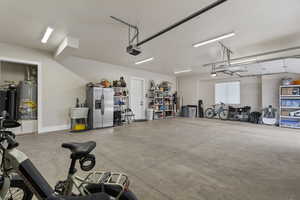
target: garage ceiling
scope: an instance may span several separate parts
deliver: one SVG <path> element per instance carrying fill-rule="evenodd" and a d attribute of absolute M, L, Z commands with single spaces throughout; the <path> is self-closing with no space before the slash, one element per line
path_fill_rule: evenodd
<path fill-rule="evenodd" d="M 143 53 L 136 58 L 124 52 L 127 45 L 127 28 L 110 19 L 111 15 L 121 18 L 131 23 L 139 26 L 141 34 L 141 40 L 157 32 L 171 24 L 206 6 L 215 1 L 209 0 L 191 0 L 187 1 L 177 0 L 129 0 L 125 1 L 115 0 L 52 0 L 44 1 L 28 0 L 24 1 L 16 0 L 2 0 L 0 4 L 0 41 L 53 52 L 66 35 L 80 38 L 80 47 L 73 55 L 124 66 L 137 68 L 172 75 L 174 71 L 189 68 L 200 73 L 206 71 L 201 65 L 219 60 L 218 52 L 219 47 L 216 43 L 198 48 L 193 48 L 192 44 L 235 30 L 236 36 L 232 38 L 224 40 L 224 44 L 232 49 L 235 53 L 232 57 L 239 57 L 261 52 L 295 46 L 300 46 L 300 28 L 299 24 L 300 14 L 300 0 L 291 0 L 287 1 L 281 0 L 253 0 L 249 1 L 241 0 L 230 0 L 224 4 L 146 44 L 142 46 Z M 41 44 L 40 39 L 48 25 L 56 29 L 47 44 Z M 153 62 L 135 66 L 133 62 L 150 57 L 156 57 Z"/>

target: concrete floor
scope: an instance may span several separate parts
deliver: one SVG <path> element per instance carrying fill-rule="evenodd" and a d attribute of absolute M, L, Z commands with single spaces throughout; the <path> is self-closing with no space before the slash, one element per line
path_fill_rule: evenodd
<path fill-rule="evenodd" d="M 98 148 L 94 151 L 97 158 L 97 169 L 105 168 L 124 171 L 130 176 L 132 181 L 131 188 L 136 193 L 140 200 L 185 200 L 189 199 L 206 200 L 295 200 L 300 199 L 300 131 L 296 130 L 234 122 L 226 122 L 215 120 L 196 120 L 178 118 L 172 120 L 134 123 L 126 127 L 98 130 L 78 134 L 52 133 L 36 136 L 32 135 L 26 136 L 17 136 L 20 143 L 20 149 L 28 155 L 53 186 L 58 179 L 63 179 L 67 172 L 67 167 L 69 163 L 69 152 L 59 147 L 63 142 L 96 140 Z"/>

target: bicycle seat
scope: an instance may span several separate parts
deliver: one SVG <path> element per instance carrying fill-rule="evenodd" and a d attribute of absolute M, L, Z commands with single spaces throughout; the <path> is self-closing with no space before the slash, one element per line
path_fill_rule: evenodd
<path fill-rule="evenodd" d="M 86 196 L 56 196 L 52 195 L 52 196 L 47 198 L 46 200 L 110 200 L 110 197 L 106 194 L 102 192 L 100 193 L 96 193 Z"/>
<path fill-rule="evenodd" d="M 90 142 L 80 143 L 64 143 L 63 142 L 62 147 L 68 149 L 72 152 L 71 157 L 73 159 L 79 159 L 86 156 L 87 155 L 96 147 L 96 142 L 92 141 L 88 141 Z"/>
<path fill-rule="evenodd" d="M 21 126 L 22 125 L 18 122 L 14 120 L 4 120 L 3 123 L 3 128 L 16 128 Z"/>

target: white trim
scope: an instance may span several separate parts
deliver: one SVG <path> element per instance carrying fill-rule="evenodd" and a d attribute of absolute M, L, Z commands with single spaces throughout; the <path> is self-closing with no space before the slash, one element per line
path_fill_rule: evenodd
<path fill-rule="evenodd" d="M 16 59 L 4 57 L 0 57 L 0 61 L 8 62 L 12 62 L 22 64 L 38 65 L 42 65 L 41 64 L 40 62 L 32 61 L 24 60 L 20 59 Z"/>
<path fill-rule="evenodd" d="M 42 130 L 42 117 L 43 119 L 42 114 L 42 85 L 43 85 L 42 80 L 43 80 L 42 77 L 42 66 L 40 63 L 38 66 L 38 81 L 37 79 L 38 83 L 38 132 L 39 134 Z"/>
<path fill-rule="evenodd" d="M 20 135 L 25 134 L 35 133 L 37 132 L 38 122 L 37 120 L 20 120 L 21 126 L 17 128 L 9 129 L 9 130 L 14 132 L 16 135 Z"/>
<path fill-rule="evenodd" d="M 42 134 L 52 132 L 65 130 L 69 130 L 70 129 L 70 125 L 68 123 L 67 125 L 63 125 L 55 126 L 43 127 L 40 131 L 39 129 L 39 134 Z"/>
<path fill-rule="evenodd" d="M 143 81 L 143 103 L 144 101 L 143 107 L 145 119 L 146 119 L 146 94 L 147 90 L 146 92 L 146 79 L 138 77 L 133 77 L 133 75 L 130 79 L 130 91 L 132 91 L 132 80 L 139 80 Z M 132 92 L 130 92 L 130 108 L 132 108 L 132 103 L 131 98 L 132 100 Z"/>
<path fill-rule="evenodd" d="M 17 59 L 5 57 L 0 57 L 0 61 L 9 62 L 11 62 L 23 64 L 37 65 L 38 69 L 38 89 L 38 133 L 42 132 L 42 65 L 40 62 L 24 60 L 20 59 Z"/>

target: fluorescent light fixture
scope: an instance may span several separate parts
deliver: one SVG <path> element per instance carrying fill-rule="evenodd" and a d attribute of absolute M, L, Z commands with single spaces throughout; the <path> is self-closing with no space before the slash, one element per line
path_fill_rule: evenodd
<path fill-rule="evenodd" d="M 135 64 L 138 65 L 144 63 L 149 62 L 153 60 L 154 60 L 153 56 L 152 58 L 150 58 L 136 62 Z"/>
<path fill-rule="evenodd" d="M 241 64 L 253 62 L 257 61 L 257 59 L 255 58 L 251 59 L 247 59 L 238 61 L 234 61 L 230 63 L 232 65 Z"/>
<path fill-rule="evenodd" d="M 235 36 L 235 33 L 233 32 L 219 36 L 215 38 L 204 41 L 198 43 L 193 45 L 195 48 L 209 44 L 215 42 L 228 38 Z"/>
<path fill-rule="evenodd" d="M 238 66 L 234 66 L 236 67 L 226 67 L 222 69 L 228 69 L 232 71 L 237 71 L 242 70 L 242 68 Z"/>
<path fill-rule="evenodd" d="M 212 72 L 211 75 L 213 77 L 217 77 L 217 73 L 216 72 Z"/>
<path fill-rule="evenodd" d="M 49 27 L 47 27 L 47 29 L 41 41 L 43 43 L 47 43 L 48 40 L 54 30 L 53 28 Z"/>
<path fill-rule="evenodd" d="M 186 73 L 193 71 L 189 69 L 187 70 L 177 71 L 173 73 L 177 74 Z"/>

